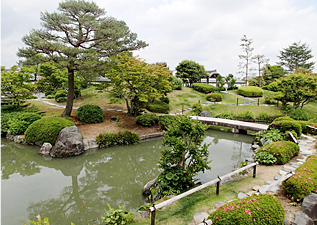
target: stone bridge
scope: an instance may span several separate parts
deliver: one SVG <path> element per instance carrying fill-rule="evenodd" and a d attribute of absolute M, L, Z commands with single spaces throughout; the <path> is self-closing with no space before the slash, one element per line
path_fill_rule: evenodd
<path fill-rule="evenodd" d="M 256 131 L 267 130 L 268 126 L 269 125 L 263 124 L 248 122 L 246 122 L 234 120 L 224 119 L 208 117 L 192 116 L 191 117 L 192 119 L 196 119 L 206 124 L 211 125 L 221 126 L 233 128 L 240 133 L 246 133 L 247 130 L 254 131 Z"/>

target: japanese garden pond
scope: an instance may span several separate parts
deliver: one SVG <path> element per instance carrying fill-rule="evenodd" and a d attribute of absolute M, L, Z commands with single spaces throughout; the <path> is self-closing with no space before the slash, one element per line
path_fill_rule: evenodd
<path fill-rule="evenodd" d="M 136 145 L 123 146 L 91 150 L 80 156 L 69 158 L 50 158 L 38 154 L 39 147 L 16 144 L 1 137 L 1 165 L 2 169 L 1 180 L 1 224 L 21 224 L 28 219 L 34 219 L 39 214 L 50 219 L 51 225 L 66 224 L 73 222 L 77 224 L 99 224 L 101 218 L 104 214 L 104 209 L 108 209 L 108 202 L 112 208 L 124 204 L 128 210 L 135 211 L 146 202 L 142 194 L 142 187 L 150 180 L 156 177 L 159 173 L 157 166 L 162 142 L 162 138 L 151 139 Z M 203 183 L 226 174 L 239 167 L 241 162 L 252 155 L 251 144 L 253 137 L 249 135 L 237 134 L 215 130 L 207 130 L 204 142 L 211 143 L 209 150 L 210 154 L 209 159 L 214 161 L 210 162 L 211 170 L 196 176 Z"/>

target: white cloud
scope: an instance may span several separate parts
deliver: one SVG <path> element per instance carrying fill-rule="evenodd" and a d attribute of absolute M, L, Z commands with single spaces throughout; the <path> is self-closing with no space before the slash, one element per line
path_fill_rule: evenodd
<path fill-rule="evenodd" d="M 270 64 L 275 64 L 280 50 L 288 46 L 294 42 L 301 41 L 308 44 L 313 51 L 313 55 L 317 56 L 317 31 L 314 27 L 317 20 L 317 2 L 307 0 L 300 1 L 288 0 L 261 0 L 257 1 L 245 0 L 224 0 L 220 1 L 212 0 L 125 0 L 96 0 L 97 5 L 106 9 L 107 15 L 115 17 L 120 20 L 124 20 L 133 32 L 137 33 L 139 38 L 149 43 L 149 47 L 141 50 L 136 53 L 149 62 L 167 62 L 170 68 L 174 69 L 178 63 L 185 59 L 193 60 L 205 66 L 206 69 L 216 69 L 223 75 L 230 73 L 237 74 L 239 61 L 238 54 L 242 53 L 240 46 L 240 38 L 245 34 L 253 40 L 254 54 L 263 54 L 270 59 Z M 14 55 L 18 47 L 22 47 L 22 42 L 16 40 L 29 32 L 30 27 L 37 28 L 40 22 L 39 17 L 41 11 L 55 11 L 58 4 L 57 0 L 50 1 L 44 4 L 39 0 L 24 1 L 20 0 L 3 0 L 2 5 L 9 11 L 14 13 L 2 14 L 2 24 L 6 24 L 2 31 L 2 37 L 6 37 L 2 41 L 2 65 L 10 66 L 18 60 Z M 313 61 L 317 61 L 316 56 Z"/>

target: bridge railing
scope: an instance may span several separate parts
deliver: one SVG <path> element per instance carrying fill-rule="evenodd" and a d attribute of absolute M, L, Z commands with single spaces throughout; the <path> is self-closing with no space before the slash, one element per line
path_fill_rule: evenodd
<path fill-rule="evenodd" d="M 253 178 L 255 178 L 256 174 L 256 165 L 258 165 L 258 163 L 256 162 L 236 170 L 223 176 L 217 178 L 199 186 L 192 189 L 174 197 L 151 207 L 150 206 L 151 216 L 151 225 L 155 225 L 155 218 L 156 210 L 158 210 L 170 205 L 179 200 L 194 193 L 214 184 L 217 184 L 216 193 L 218 196 L 219 194 L 220 188 L 220 184 L 221 180 L 224 180 L 230 177 L 253 167 Z"/>

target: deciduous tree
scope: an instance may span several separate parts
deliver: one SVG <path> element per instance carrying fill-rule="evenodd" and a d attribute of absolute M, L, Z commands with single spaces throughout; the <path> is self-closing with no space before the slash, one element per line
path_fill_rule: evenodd
<path fill-rule="evenodd" d="M 244 54 L 239 55 L 239 58 L 243 60 L 243 61 L 239 63 L 239 68 L 244 70 L 239 72 L 245 74 L 245 84 L 248 85 L 248 78 L 250 70 L 250 65 L 252 62 L 252 53 L 254 49 L 251 46 L 253 42 L 253 40 L 252 39 L 248 39 L 246 35 L 244 35 L 241 39 L 241 43 L 240 45 L 244 53 Z"/>
<path fill-rule="evenodd" d="M 165 65 L 158 65 L 148 64 L 142 60 L 129 55 L 128 53 L 122 53 L 116 57 L 112 57 L 112 61 L 110 64 L 111 69 L 104 74 L 111 80 L 106 87 L 108 92 L 114 93 L 114 95 L 119 99 L 124 99 L 128 110 L 128 113 L 132 115 L 137 115 L 144 103 L 152 101 L 161 97 L 172 91 L 172 83 L 173 77 L 171 73 Z"/>
<path fill-rule="evenodd" d="M 18 105 L 19 107 L 21 103 L 23 103 L 26 99 L 30 99 L 33 98 L 32 91 L 34 90 L 34 86 L 31 82 L 31 78 L 34 71 L 32 68 L 25 68 L 27 67 L 18 68 L 18 66 L 13 66 L 10 70 L 6 70 L 5 67 L 1 67 L 1 95 L 5 96 L 13 101 L 11 102 Z"/>
<path fill-rule="evenodd" d="M 69 116 L 72 112 L 74 93 L 74 77 L 75 71 L 87 70 L 89 68 L 97 68 L 105 62 L 109 56 L 114 55 L 126 51 L 136 50 L 148 46 L 144 41 L 137 40 L 137 34 L 131 33 L 125 22 L 117 20 L 111 17 L 105 17 L 105 11 L 97 6 L 94 2 L 88 2 L 81 0 L 67 0 L 60 3 L 58 8 L 58 12 L 51 13 L 47 12 L 41 13 L 41 18 L 43 29 L 36 30 L 32 30 L 29 35 L 24 36 L 22 40 L 28 47 L 19 49 L 18 56 L 28 58 L 40 53 L 45 57 L 45 60 L 56 62 L 68 69 L 68 100 L 65 110 L 61 116 Z"/>
<path fill-rule="evenodd" d="M 200 81 L 200 79 L 205 78 L 207 78 L 208 75 L 206 71 L 205 70 L 204 66 L 201 65 L 193 61 L 189 60 L 183 60 L 176 68 L 176 77 L 180 78 L 184 81 L 182 82 L 189 84 L 190 88 L 191 87 L 193 83 Z"/>
<path fill-rule="evenodd" d="M 286 75 L 284 74 L 287 74 L 287 71 L 284 70 L 282 66 L 278 65 L 272 65 L 267 64 L 265 69 L 263 77 L 265 82 L 265 85 L 269 84 L 277 79 L 282 77 Z"/>
<path fill-rule="evenodd" d="M 265 68 L 264 69 L 264 65 L 268 63 L 269 59 L 266 59 L 264 55 L 254 55 L 256 56 L 252 57 L 253 63 L 257 64 L 258 68 L 257 67 L 258 73 L 259 87 L 261 87 L 262 86 L 261 81 L 262 80 L 261 77 L 262 72 Z"/>
<path fill-rule="evenodd" d="M 314 66 L 315 62 L 310 62 L 309 60 L 314 57 L 313 56 L 310 51 L 312 51 L 306 43 L 301 44 L 300 40 L 299 42 L 295 42 L 291 45 L 284 49 L 280 51 L 280 56 L 277 57 L 280 59 L 280 65 L 285 66 L 289 69 L 290 72 L 295 72 L 300 69 L 312 70 Z"/>

